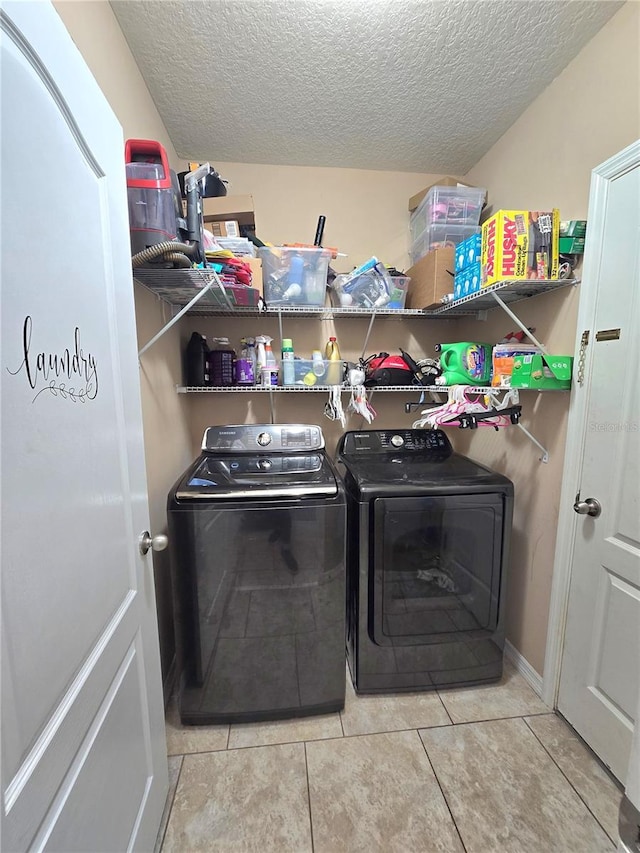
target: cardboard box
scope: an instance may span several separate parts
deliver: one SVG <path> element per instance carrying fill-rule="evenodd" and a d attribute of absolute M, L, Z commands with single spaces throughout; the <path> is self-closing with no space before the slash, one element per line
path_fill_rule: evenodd
<path fill-rule="evenodd" d="M 499 281 L 540 279 L 557 281 L 559 273 L 559 211 L 555 209 L 548 212 L 513 210 L 500 210 L 482 225 L 482 245 L 481 252 L 482 274 L 482 287 L 487 287 Z"/>
<path fill-rule="evenodd" d="M 560 237 L 580 237 L 584 238 L 586 234 L 587 220 L 570 220 L 566 221 L 561 221 L 559 231 Z"/>
<path fill-rule="evenodd" d="M 240 227 L 237 220 L 212 221 L 210 220 L 204 224 L 210 230 L 214 237 L 240 237 Z"/>
<path fill-rule="evenodd" d="M 513 369 L 511 377 L 511 388 L 552 389 L 558 390 L 571 388 L 573 356 L 564 356 L 535 354 L 533 355 L 519 355 L 514 357 Z"/>
<path fill-rule="evenodd" d="M 406 307 L 413 309 L 422 309 L 433 306 L 441 307 L 441 297 L 453 292 L 454 286 L 453 274 L 454 268 L 454 250 L 451 246 L 429 252 L 412 266 L 405 274 L 411 278 L 406 301 Z"/>
<path fill-rule="evenodd" d="M 255 232 L 256 228 L 253 198 L 251 195 L 241 195 L 237 196 L 227 196 L 202 199 L 203 211 L 203 217 L 206 228 L 208 223 L 234 221 L 238 223 L 241 235 L 244 229 Z"/>
<path fill-rule="evenodd" d="M 454 177 L 448 176 L 444 176 L 437 181 L 418 193 L 412 196 L 409 200 L 409 212 L 413 212 L 420 204 L 432 187 L 437 186 L 455 187 L 457 186 L 468 187 L 474 186 Z"/>
<path fill-rule="evenodd" d="M 559 252 L 562 254 L 584 254 L 585 248 L 585 237 L 571 237 L 569 236 L 565 237 L 561 236 L 559 239 Z"/>
<path fill-rule="evenodd" d="M 260 258 L 244 257 L 243 260 L 251 266 L 252 282 L 251 286 L 255 289 L 259 291 L 260 296 L 263 296 L 262 260 Z"/>

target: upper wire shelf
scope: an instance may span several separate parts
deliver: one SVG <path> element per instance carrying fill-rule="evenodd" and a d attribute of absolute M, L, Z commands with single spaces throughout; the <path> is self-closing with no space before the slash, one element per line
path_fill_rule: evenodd
<path fill-rule="evenodd" d="M 448 318 L 484 311 L 497 307 L 498 303 L 492 294 L 497 294 L 504 303 L 512 303 L 578 283 L 576 279 L 572 279 L 546 280 L 511 280 L 498 282 L 475 293 L 439 307 L 430 312 L 432 316 Z"/>

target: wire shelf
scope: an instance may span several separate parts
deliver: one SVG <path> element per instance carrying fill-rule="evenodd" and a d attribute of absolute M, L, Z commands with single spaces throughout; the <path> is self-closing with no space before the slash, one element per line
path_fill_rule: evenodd
<path fill-rule="evenodd" d="M 231 304 L 232 294 L 230 290 L 227 294 L 229 303 L 218 287 L 212 287 L 188 313 L 193 315 L 241 317 L 252 316 L 274 317 L 283 316 L 322 319 L 330 319 L 342 317 L 369 317 L 373 315 L 400 318 L 433 318 L 440 315 L 432 311 L 425 311 L 421 309 L 392 309 L 383 307 L 374 309 L 354 307 L 293 305 L 268 307 L 235 305 Z M 134 279 L 140 284 L 171 305 L 183 307 L 214 278 L 205 270 L 148 268 L 144 267 L 133 270 Z M 474 316 L 474 311 L 468 310 L 464 313 Z"/>
<path fill-rule="evenodd" d="M 288 393 L 315 393 L 320 392 L 329 393 L 331 386 L 326 385 L 304 386 L 297 385 L 285 386 L 259 386 L 176 386 L 177 392 L 181 394 L 190 393 Z M 395 386 L 374 386 L 366 389 L 368 394 L 382 392 L 397 392 L 414 393 L 433 390 L 425 386 L 411 385 L 399 385 Z M 351 392 L 351 386 L 343 386 L 340 392 L 345 393 Z"/>
<path fill-rule="evenodd" d="M 579 283 L 575 279 L 562 279 L 558 280 L 523 280 L 498 282 L 480 291 L 433 310 L 432 314 L 438 317 L 452 318 L 470 313 L 475 313 L 492 309 L 499 305 L 491 294 L 496 293 L 504 303 L 512 303 Z"/>

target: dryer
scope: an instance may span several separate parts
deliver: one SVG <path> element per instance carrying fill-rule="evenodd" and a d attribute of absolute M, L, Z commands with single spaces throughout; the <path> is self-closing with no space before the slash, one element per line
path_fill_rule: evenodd
<path fill-rule="evenodd" d="M 337 461 L 344 478 L 347 496 L 347 654 L 354 687 L 358 693 L 410 691 L 487 682 L 501 678 L 503 661 L 505 589 L 513 508 L 513 484 L 505 477 L 455 452 L 442 430 L 367 430 L 346 432 L 338 446 Z"/>
<path fill-rule="evenodd" d="M 168 496 L 168 510 L 177 649 L 180 668 L 179 709 L 183 724 L 203 724 L 268 720 L 336 711 L 344 706 L 345 676 L 345 495 L 343 485 L 325 450 L 322 432 L 316 425 L 287 424 L 210 427 L 205 431 L 201 456 L 185 471 Z"/>

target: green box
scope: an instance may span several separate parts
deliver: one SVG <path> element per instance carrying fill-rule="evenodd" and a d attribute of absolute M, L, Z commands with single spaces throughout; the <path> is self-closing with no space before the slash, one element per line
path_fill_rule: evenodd
<path fill-rule="evenodd" d="M 559 239 L 559 254 L 583 254 L 585 249 L 585 237 L 561 237 Z"/>
<path fill-rule="evenodd" d="M 570 220 L 568 221 L 561 221 L 559 233 L 561 237 L 576 237 L 585 238 L 586 233 L 587 220 Z"/>
<path fill-rule="evenodd" d="M 552 389 L 558 390 L 571 388 L 573 356 L 554 355 L 528 354 L 514 356 L 514 362 L 511 383 L 511 388 Z"/>

